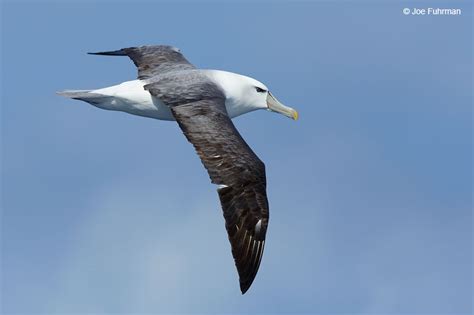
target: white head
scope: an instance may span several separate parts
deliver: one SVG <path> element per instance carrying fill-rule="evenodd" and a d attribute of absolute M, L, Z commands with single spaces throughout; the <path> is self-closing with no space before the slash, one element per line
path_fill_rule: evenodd
<path fill-rule="evenodd" d="M 226 97 L 226 106 L 228 113 L 231 118 L 241 115 L 245 113 L 259 109 L 266 109 L 271 111 L 280 113 L 295 120 L 299 117 L 297 111 L 280 103 L 269 91 L 267 87 L 262 83 L 252 78 L 230 72 L 214 70 L 209 70 L 208 74 L 211 79 L 222 88 Z"/>

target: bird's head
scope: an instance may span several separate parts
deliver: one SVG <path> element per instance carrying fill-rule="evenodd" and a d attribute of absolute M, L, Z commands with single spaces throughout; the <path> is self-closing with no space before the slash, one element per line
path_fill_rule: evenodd
<path fill-rule="evenodd" d="M 277 100 L 269 90 L 266 85 L 252 78 L 245 76 L 223 71 L 213 71 L 212 77 L 222 88 L 226 96 L 226 106 L 230 116 L 235 117 L 248 112 L 259 109 L 265 109 L 282 114 L 292 119 L 297 120 L 298 118 L 298 112 L 294 109 L 286 106 Z"/>

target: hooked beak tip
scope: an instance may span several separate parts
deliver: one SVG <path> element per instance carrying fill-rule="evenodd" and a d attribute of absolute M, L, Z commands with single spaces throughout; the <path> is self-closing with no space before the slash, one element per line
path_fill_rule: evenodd
<path fill-rule="evenodd" d="M 293 112 L 293 117 L 292 117 L 294 121 L 298 120 L 299 116 L 298 112 L 295 110 Z"/>

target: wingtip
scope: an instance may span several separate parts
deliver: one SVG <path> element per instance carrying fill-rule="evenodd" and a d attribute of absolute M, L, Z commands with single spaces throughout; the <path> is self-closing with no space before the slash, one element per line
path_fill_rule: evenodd
<path fill-rule="evenodd" d="M 87 54 L 92 55 L 97 55 L 114 56 L 127 56 L 126 51 L 125 53 L 124 49 L 120 49 L 120 50 L 113 51 L 97 52 L 87 52 Z"/>
<path fill-rule="evenodd" d="M 246 282 L 248 283 L 242 283 L 241 281 L 240 286 L 241 294 L 243 295 L 249 290 L 251 286 L 253 281 L 249 282 L 251 283 Z"/>
<path fill-rule="evenodd" d="M 106 55 L 110 53 L 111 52 L 87 52 L 87 54 L 92 55 Z"/>
<path fill-rule="evenodd" d="M 106 55 L 106 53 L 104 52 L 87 52 L 88 55 Z"/>

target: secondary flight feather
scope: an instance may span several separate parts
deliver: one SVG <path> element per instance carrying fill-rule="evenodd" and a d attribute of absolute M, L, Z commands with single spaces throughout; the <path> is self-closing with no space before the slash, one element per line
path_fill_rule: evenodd
<path fill-rule="evenodd" d="M 218 192 L 225 220 L 225 225 L 239 276 L 240 287 L 242 295 L 249 289 L 256 276 L 262 259 L 269 216 L 269 207 L 266 192 L 265 166 L 243 139 L 230 119 L 258 109 L 265 109 L 279 113 L 296 120 L 299 116 L 295 110 L 282 104 L 272 95 L 264 84 L 252 78 L 226 71 L 198 69 L 187 60 L 176 47 L 158 45 L 125 48 L 116 51 L 98 52 L 89 54 L 112 56 L 128 56 L 134 63 L 138 70 L 138 79 L 102 89 L 90 90 L 71 90 L 57 93 L 73 99 L 81 100 L 103 109 L 121 111 L 136 115 L 158 119 L 176 121 L 182 130 L 187 139 L 194 147 L 209 175 L 212 183 L 218 185 Z"/>

